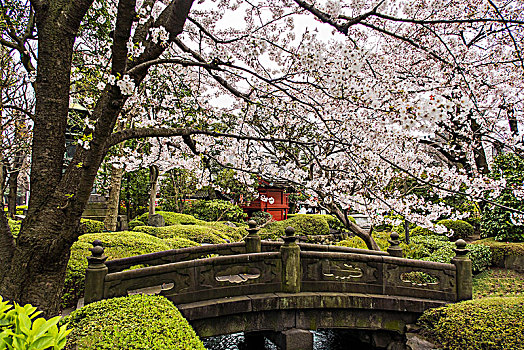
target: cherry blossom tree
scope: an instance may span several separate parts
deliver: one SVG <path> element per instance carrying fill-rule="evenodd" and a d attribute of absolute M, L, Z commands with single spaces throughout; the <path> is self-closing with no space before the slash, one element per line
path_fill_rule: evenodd
<path fill-rule="evenodd" d="M 0 231 L 0 295 L 23 303 L 31 302 L 50 314 L 56 313 L 71 245 L 77 238 L 77 227 L 99 167 L 109 150 L 127 140 L 153 138 L 154 152 L 172 166 L 204 169 L 207 161 L 241 171 L 238 177 L 249 183 L 253 173 L 301 184 L 341 217 L 348 206 L 378 219 L 383 212 L 393 210 L 420 224 L 431 225 L 432 216 L 413 209 L 425 208 L 435 215 L 451 210 L 444 206 L 427 203 L 407 190 L 391 189 L 391 182 L 405 177 L 443 197 L 452 194 L 489 202 L 505 184 L 484 178 L 489 166 L 488 144 L 497 144 L 519 153 L 522 146 L 518 126 L 522 116 L 522 3 L 514 0 L 499 4 L 489 1 L 343 1 L 261 0 L 257 1 L 129 0 L 32 0 L 28 2 L 1 3 L 2 45 L 16 50 L 28 73 L 36 69 L 31 175 L 31 194 L 28 213 L 16 242 L 5 224 Z M 69 100 L 72 95 L 92 110 L 72 162 L 63 170 Z M 113 164 L 128 163 L 133 151 L 123 151 L 128 160 L 114 156 Z M 374 247 L 368 233 L 350 225 L 359 236 L 368 237 L 368 246 Z M 131 121 L 118 130 L 115 125 L 131 115 Z M 81 81 L 82 91 L 70 87 Z"/>

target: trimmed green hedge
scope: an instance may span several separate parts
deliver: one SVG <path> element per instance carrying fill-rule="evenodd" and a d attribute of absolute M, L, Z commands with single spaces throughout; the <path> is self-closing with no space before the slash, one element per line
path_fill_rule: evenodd
<path fill-rule="evenodd" d="M 107 231 L 103 222 L 95 220 L 81 218 L 80 223 L 79 229 L 79 233 L 82 234 L 100 233 L 106 231 Z"/>
<path fill-rule="evenodd" d="M 303 215 L 307 215 L 309 216 L 318 218 L 322 218 L 326 220 L 330 229 L 339 230 L 347 230 L 340 220 L 335 216 L 327 214 L 328 215 L 318 214 L 289 214 L 287 218 L 291 218 Z M 356 224 L 356 220 L 351 216 L 348 216 L 349 221 L 350 221 Z"/>
<path fill-rule="evenodd" d="M 475 230 L 473 226 L 467 222 L 462 220 L 440 220 L 437 224 L 445 226 L 449 230 L 453 230 L 453 234 L 451 237 L 452 240 L 463 239 L 473 235 Z"/>
<path fill-rule="evenodd" d="M 349 238 L 341 241 L 336 244 L 338 246 L 342 246 L 354 248 L 367 249 L 367 247 L 365 243 L 362 239 L 357 236 L 353 236 Z M 381 250 L 386 251 L 389 246 L 389 242 L 388 241 L 390 234 L 389 232 L 374 232 L 372 235 L 375 241 Z"/>
<path fill-rule="evenodd" d="M 285 220 L 272 222 L 263 227 L 258 231 L 262 239 L 271 239 L 275 240 L 278 239 L 285 234 L 284 231 L 289 225 L 295 229 L 295 234 L 300 236 L 315 235 L 325 235 L 329 234 L 329 226 L 327 220 L 323 217 L 318 215 L 298 214 L 289 219 Z"/>
<path fill-rule="evenodd" d="M 454 250 L 455 244 L 450 242 L 446 236 L 436 235 L 419 235 L 411 238 L 409 245 L 402 242 L 400 246 L 402 246 L 404 257 L 408 258 L 446 263 L 450 263 L 455 254 Z M 491 252 L 489 247 L 479 244 L 468 244 L 466 249 L 470 249 L 469 257 L 472 262 L 472 268 L 474 274 L 482 271 L 491 265 Z M 389 246 L 388 241 L 390 234 L 385 232 L 374 232 L 373 237 L 381 250 L 386 251 Z M 356 236 L 339 242 L 336 245 L 356 248 L 367 249 L 363 240 Z"/>
<path fill-rule="evenodd" d="M 204 223 L 204 221 L 198 219 L 191 215 L 162 211 L 156 211 L 155 214 L 162 215 L 165 221 L 165 226 L 178 225 L 200 225 Z M 146 225 L 148 224 L 148 217 L 149 217 L 148 213 L 144 213 L 133 220 L 138 220 L 142 222 Z"/>
<path fill-rule="evenodd" d="M 73 306 L 76 301 L 83 295 L 84 289 L 85 270 L 87 267 L 87 261 L 86 257 L 91 254 L 88 249 L 92 247 L 92 242 L 97 239 L 102 241 L 105 250 L 104 254 L 108 256 L 108 260 L 150 253 L 160 251 L 198 245 L 197 243 L 188 240 L 176 239 L 165 240 L 140 232 L 122 231 L 124 232 L 85 234 L 79 237 L 78 241 L 73 244 L 67 268 L 62 300 L 62 306 L 65 307 Z"/>
<path fill-rule="evenodd" d="M 129 297 L 115 298 L 92 303 L 76 311 L 60 322 L 68 325 L 73 331 L 68 337 L 66 349 L 75 349 L 82 350 L 86 349 L 153 350 L 205 350 L 204 345 L 198 337 L 195 332 L 173 304 L 161 296 L 134 295 Z"/>
<path fill-rule="evenodd" d="M 502 349 L 515 350 L 524 349 L 524 303 L 524 297 L 496 297 L 467 301 L 425 311 L 418 321 L 425 331 L 426 336 L 442 345 L 443 349 L 480 350 Z"/>
<path fill-rule="evenodd" d="M 492 255 L 491 262 L 492 266 L 504 267 L 504 258 L 511 255 L 516 256 L 524 256 L 524 243 L 499 242 L 492 238 L 486 238 L 475 242 L 472 244 L 481 244 L 487 246 L 491 249 Z"/>
<path fill-rule="evenodd" d="M 139 226 L 134 228 L 134 231 L 143 232 L 156 237 L 163 238 L 174 238 L 178 237 L 192 240 L 199 243 L 217 244 L 222 243 L 226 243 L 224 239 L 217 235 L 218 231 L 208 226 L 192 225 L 173 225 L 171 226 L 160 227 L 144 226 Z"/>
<path fill-rule="evenodd" d="M 136 219 L 131 220 L 128 225 L 129 229 L 132 230 L 136 227 L 139 226 L 144 226 L 147 224 L 135 218 Z"/>
<path fill-rule="evenodd" d="M 184 213 L 192 215 L 197 218 L 206 221 L 223 221 L 242 222 L 247 218 L 247 214 L 243 212 L 243 209 L 236 205 L 224 200 L 199 200 L 191 202 L 186 206 L 184 208 Z"/>

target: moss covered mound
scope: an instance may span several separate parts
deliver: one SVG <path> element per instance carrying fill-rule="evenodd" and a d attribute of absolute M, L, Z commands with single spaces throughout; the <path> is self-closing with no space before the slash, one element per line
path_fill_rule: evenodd
<path fill-rule="evenodd" d="M 81 218 L 80 223 L 79 230 L 80 234 L 83 234 L 98 233 L 106 231 L 104 223 L 100 221 Z"/>
<path fill-rule="evenodd" d="M 315 215 L 299 214 L 301 215 L 296 215 L 286 220 L 272 222 L 261 228 L 258 234 L 264 239 L 269 239 L 276 240 L 285 234 L 284 231 L 289 226 L 294 227 L 296 235 L 304 236 L 315 235 L 325 235 L 329 234 L 329 226 L 327 220 L 323 216 Z"/>
<path fill-rule="evenodd" d="M 340 241 L 335 245 L 340 246 L 350 247 L 353 248 L 368 249 L 365 243 L 362 239 L 357 236 L 353 236 L 345 240 Z M 374 232 L 372 235 L 375 241 L 378 245 L 381 250 L 386 251 L 389 246 L 388 240 L 389 238 L 389 232 Z"/>
<path fill-rule="evenodd" d="M 217 234 L 218 232 L 211 227 L 198 225 L 173 225 L 171 226 L 160 227 L 144 226 L 139 226 L 134 228 L 134 231 L 143 232 L 156 237 L 163 238 L 180 238 L 189 239 L 199 243 L 217 244 L 227 242 Z"/>
<path fill-rule="evenodd" d="M 428 310 L 422 315 L 418 322 L 425 330 L 428 337 L 442 345 L 443 349 L 477 350 L 482 349 L 507 349 L 515 350 L 524 349 L 524 304 L 524 297 L 516 297 L 502 298 L 498 297 L 467 301 Z"/>
<path fill-rule="evenodd" d="M 61 322 L 68 323 L 73 332 L 68 336 L 66 349 L 116 349 L 125 350 L 129 349 L 160 350 L 168 349 L 175 350 L 205 350 L 203 344 L 194 331 L 173 304 L 163 297 L 142 295 L 136 295 L 128 297 L 109 299 L 90 304 L 74 312 Z"/>
<path fill-rule="evenodd" d="M 440 220 L 437 224 L 445 226 L 448 230 L 452 230 L 453 233 L 450 238 L 454 240 L 459 239 L 464 239 L 474 234 L 474 227 L 466 221 L 460 220 Z"/>
<path fill-rule="evenodd" d="M 92 247 L 91 243 L 96 239 L 101 240 L 105 249 L 104 255 L 108 256 L 109 260 L 127 257 L 160 251 L 199 245 L 198 243 L 185 239 L 174 238 L 169 240 L 165 240 L 140 232 L 123 231 L 123 232 L 88 234 L 80 236 L 78 241 L 72 245 L 70 259 L 67 267 L 65 283 L 63 292 L 62 303 L 64 307 L 72 306 L 83 294 L 84 288 L 85 270 L 87 267 L 87 261 L 86 257 L 91 254 L 88 249 Z"/>
<path fill-rule="evenodd" d="M 189 227 L 185 232 L 189 233 L 193 232 L 195 237 L 200 236 L 195 233 L 197 232 L 201 232 L 205 226 L 207 228 L 204 232 L 210 232 L 214 235 L 222 239 L 223 240 L 216 240 L 212 238 L 204 241 L 193 239 L 191 234 L 184 234 L 180 237 L 194 240 L 200 243 L 222 243 L 226 240 L 231 241 L 240 241 L 247 233 L 244 225 L 240 225 L 240 227 L 232 227 L 223 222 L 209 222 L 197 219 L 190 215 L 161 211 L 155 213 L 163 216 L 165 221 L 166 227 L 177 226 L 177 229 L 154 230 L 154 228 L 150 229 L 143 229 L 145 228 L 136 229 L 140 225 L 134 225 L 133 230 L 135 231 L 146 232 L 159 237 L 173 237 L 178 232 L 184 231 L 180 226 L 185 226 Z M 148 220 L 148 214 L 146 213 L 133 220 L 137 223 L 142 222 L 147 224 Z"/>
<path fill-rule="evenodd" d="M 194 216 L 185 214 L 163 211 L 156 211 L 155 214 L 162 215 L 165 221 L 165 226 L 178 225 L 202 225 L 205 221 L 197 219 Z M 147 226 L 148 222 L 149 213 L 144 213 L 133 220 L 138 220 L 145 223 Z"/>

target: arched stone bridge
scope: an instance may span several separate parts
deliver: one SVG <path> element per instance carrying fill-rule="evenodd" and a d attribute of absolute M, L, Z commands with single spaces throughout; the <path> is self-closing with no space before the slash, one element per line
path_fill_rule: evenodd
<path fill-rule="evenodd" d="M 205 337 L 241 332 L 248 334 L 267 334 L 284 349 L 312 349 L 312 335 L 307 330 L 338 328 L 393 331 L 402 334 L 406 324 L 413 323 L 424 310 L 457 301 L 471 298 L 471 261 L 466 257 L 465 241 L 457 241 L 456 256 L 451 264 L 403 259 L 397 233 L 392 233 L 388 252 L 312 244 L 297 244 L 293 228 L 288 228 L 282 242 L 260 241 L 254 222 L 250 222 L 249 234 L 243 242 L 184 248 L 107 261 L 100 241 L 95 241 L 86 274 L 85 303 L 118 296 L 124 296 L 143 288 L 157 287 L 159 293 L 172 301 L 189 321 L 201 337 Z M 137 265 L 146 267 L 128 270 Z"/>

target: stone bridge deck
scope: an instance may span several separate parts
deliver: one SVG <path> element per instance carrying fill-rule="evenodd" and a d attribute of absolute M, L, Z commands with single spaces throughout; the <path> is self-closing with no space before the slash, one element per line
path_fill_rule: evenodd
<path fill-rule="evenodd" d="M 398 235 L 393 233 L 388 252 L 310 244 L 297 244 L 293 228 L 287 228 L 283 243 L 261 241 L 253 222 L 244 242 L 194 247 L 148 254 L 105 262 L 101 242 L 95 242 L 86 273 L 85 302 L 126 295 L 138 289 L 161 286 L 160 294 L 173 301 L 202 337 L 238 332 L 285 331 L 290 329 L 311 330 L 322 328 L 381 329 L 402 333 L 406 324 L 414 322 L 424 310 L 471 297 L 471 261 L 466 257 L 465 242 L 457 241 L 456 256 L 451 264 L 405 259 L 399 246 Z M 140 269 L 126 270 L 135 265 L 146 265 Z"/>

